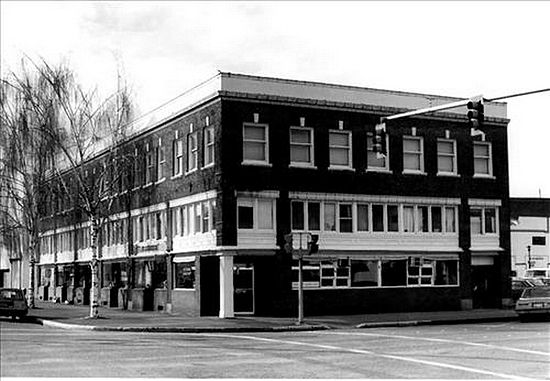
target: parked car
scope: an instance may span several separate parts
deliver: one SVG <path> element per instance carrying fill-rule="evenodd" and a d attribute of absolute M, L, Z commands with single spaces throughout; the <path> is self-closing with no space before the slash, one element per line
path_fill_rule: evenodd
<path fill-rule="evenodd" d="M 28 308 L 27 303 L 22 290 L 18 289 L 10 288 L 0 288 L 0 316 L 11 316 L 14 321 L 17 316 L 21 319 L 26 316 L 28 312 Z"/>
<path fill-rule="evenodd" d="M 513 278 L 512 281 L 512 297 L 514 301 L 518 300 L 525 289 L 529 288 L 538 287 L 544 287 L 545 283 L 541 280 L 536 278 L 524 279 L 526 278 Z"/>
<path fill-rule="evenodd" d="M 546 286 L 547 287 L 537 287 L 525 289 L 516 303 L 515 311 L 517 312 L 521 320 L 523 320 L 528 317 L 541 316 L 546 317 L 550 317 L 550 287 Z"/>

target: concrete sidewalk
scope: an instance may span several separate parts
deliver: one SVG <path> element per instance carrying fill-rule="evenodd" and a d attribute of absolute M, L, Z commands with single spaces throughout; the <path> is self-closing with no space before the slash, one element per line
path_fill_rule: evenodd
<path fill-rule="evenodd" d="M 130 311 L 113 308 L 99 307 L 99 318 L 89 318 L 89 306 L 66 305 L 47 302 L 37 302 L 37 308 L 29 311 L 29 320 L 40 324 L 68 329 L 80 329 L 106 331 L 150 332 L 262 332 L 297 331 L 348 328 L 393 327 L 417 325 L 456 324 L 515 321 L 519 318 L 513 310 L 499 309 L 492 309 L 461 311 L 447 311 L 375 314 L 306 317 L 303 325 L 296 325 L 296 318 L 278 317 L 240 316 L 229 319 L 221 319 L 217 317 L 198 317 L 188 316 L 182 313 L 170 313 L 151 311 Z"/>

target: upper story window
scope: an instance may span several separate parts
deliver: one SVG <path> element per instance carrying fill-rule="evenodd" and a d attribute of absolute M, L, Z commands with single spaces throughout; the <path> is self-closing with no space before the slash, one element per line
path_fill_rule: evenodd
<path fill-rule="evenodd" d="M 386 135 L 386 156 L 377 157 L 378 155 L 373 149 L 373 133 L 369 132 L 367 135 L 367 171 L 389 171 L 389 135 Z"/>
<path fill-rule="evenodd" d="M 476 207 L 470 209 L 470 226 L 472 235 L 493 234 L 498 234 L 498 223 L 497 208 L 493 207 Z"/>
<path fill-rule="evenodd" d="M 304 127 L 290 127 L 290 164 L 294 166 L 314 166 L 314 152 L 313 129 Z"/>
<path fill-rule="evenodd" d="M 204 167 L 206 167 L 214 164 L 214 129 L 213 125 L 208 127 L 204 128 L 203 136 L 203 140 L 204 148 L 203 146 L 204 160 Z"/>
<path fill-rule="evenodd" d="M 180 139 L 178 139 L 173 142 L 173 176 L 177 176 L 182 174 L 183 172 L 183 141 Z"/>
<path fill-rule="evenodd" d="M 268 129 L 268 125 L 262 124 L 243 124 L 243 163 L 248 164 L 269 164 L 269 148 Z"/>
<path fill-rule="evenodd" d="M 164 148 L 161 144 L 157 149 L 157 181 L 162 181 L 165 177 L 165 163 L 166 165 L 165 152 Z"/>
<path fill-rule="evenodd" d="M 438 174 L 451 175 L 457 175 L 457 163 L 456 144 L 456 140 L 446 139 L 437 139 L 437 162 Z"/>
<path fill-rule="evenodd" d="M 193 132 L 187 135 L 187 172 L 191 172 L 197 169 L 198 165 L 198 153 L 197 136 L 197 132 Z"/>
<path fill-rule="evenodd" d="M 153 152 L 149 150 L 146 154 L 146 164 L 145 183 L 148 184 L 152 183 L 153 179 L 154 168 L 153 157 Z"/>
<path fill-rule="evenodd" d="M 238 229 L 270 230 L 273 230 L 274 226 L 274 204 L 272 199 L 239 199 L 237 203 L 237 223 Z"/>
<path fill-rule="evenodd" d="M 133 184 L 135 188 L 141 186 L 142 182 L 143 162 L 143 158 L 138 152 L 137 148 L 136 148 L 133 159 L 133 164 L 134 168 L 133 169 L 134 174 L 133 175 L 134 184 Z"/>
<path fill-rule="evenodd" d="M 492 148 L 491 143 L 487 142 L 473 142 L 474 168 L 474 176 L 485 176 L 489 177 L 493 175 L 492 168 Z"/>
<path fill-rule="evenodd" d="M 329 168 L 343 169 L 352 168 L 352 135 L 351 131 L 333 130 L 329 130 Z"/>
<path fill-rule="evenodd" d="M 409 136 L 403 136 L 403 172 L 406 173 L 418 173 L 416 174 L 424 173 L 424 162 L 423 141 L 423 137 Z"/>

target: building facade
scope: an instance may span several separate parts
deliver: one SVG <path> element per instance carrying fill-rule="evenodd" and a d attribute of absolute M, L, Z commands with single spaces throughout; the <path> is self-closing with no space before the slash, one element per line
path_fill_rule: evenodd
<path fill-rule="evenodd" d="M 550 199 L 546 198 L 511 198 L 510 202 L 511 218 L 511 243 L 512 275 L 519 277 L 524 277 L 527 269 L 550 269 Z"/>
<path fill-rule="evenodd" d="M 131 184 L 122 187 L 100 238 L 102 304 L 135 309 L 155 309 L 225 317 L 241 314 L 292 316 L 297 311 L 298 266 L 295 257 L 284 250 L 285 234 L 294 233 L 295 252 L 307 250 L 306 236 L 319 236 L 319 252 L 304 257 L 304 309 L 306 315 L 483 308 L 507 306 L 510 302 L 510 211 L 508 171 L 506 104 L 497 102 L 485 103 L 484 136 L 472 137 L 466 122 L 466 107 L 393 121 L 387 124 L 388 156 L 379 159 L 372 149 L 372 134 L 381 117 L 413 109 L 454 102 L 456 98 L 225 73 L 221 73 L 187 93 L 147 120 L 139 120 L 125 146 L 135 157 Z M 44 214 L 39 274 L 40 292 L 86 304 L 90 281 L 89 225 L 69 210 L 61 211 L 53 200 Z M 301 232 L 305 242 L 296 242 Z"/>

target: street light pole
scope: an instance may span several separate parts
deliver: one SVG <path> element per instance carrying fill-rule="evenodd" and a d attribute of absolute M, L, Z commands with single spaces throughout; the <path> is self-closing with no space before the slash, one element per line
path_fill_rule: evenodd
<path fill-rule="evenodd" d="M 302 271 L 303 271 L 302 248 L 302 233 L 300 233 L 300 244 L 298 254 L 298 271 L 299 269 L 298 278 L 298 325 L 303 324 L 304 317 L 303 294 L 303 276 Z"/>

